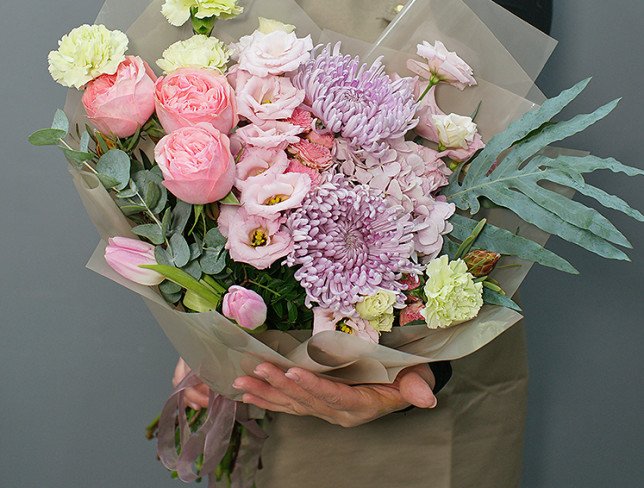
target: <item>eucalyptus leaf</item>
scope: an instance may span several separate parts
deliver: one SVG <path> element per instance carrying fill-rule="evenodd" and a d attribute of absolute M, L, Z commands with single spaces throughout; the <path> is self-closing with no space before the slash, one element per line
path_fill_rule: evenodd
<path fill-rule="evenodd" d="M 86 152 L 72 150 L 68 149 L 64 149 L 64 154 L 67 159 L 73 163 L 78 166 L 83 166 L 85 162 L 90 161 L 94 159 L 94 155 L 90 153 Z"/>
<path fill-rule="evenodd" d="M 162 282 L 159 286 L 160 291 L 167 293 L 172 294 L 178 293 L 182 291 L 182 287 L 179 285 L 171 281 L 167 280 Z"/>
<path fill-rule="evenodd" d="M 116 187 L 119 186 L 119 181 L 112 177 L 100 173 L 96 175 L 99 180 L 103 186 L 107 189 L 111 189 Z"/>
<path fill-rule="evenodd" d="M 134 204 L 127 202 L 125 203 L 117 202 L 118 206 L 122 213 L 126 216 L 130 216 L 134 215 L 139 214 L 146 211 L 145 207 L 140 205 Z M 99 174 L 98 178 L 101 179 L 101 177 Z"/>
<path fill-rule="evenodd" d="M 190 260 L 194 260 L 198 258 L 202 255 L 202 249 L 200 245 L 196 243 L 192 243 L 189 247 L 190 247 Z"/>
<path fill-rule="evenodd" d="M 130 158 L 126 153 L 118 149 L 112 149 L 102 155 L 97 164 L 96 171 L 101 175 L 106 176 L 117 182 L 117 184 L 112 186 L 118 190 L 121 190 L 128 186 L 130 179 Z"/>
<path fill-rule="evenodd" d="M 198 261 L 197 260 L 193 260 L 187 265 L 182 268 L 184 271 L 192 276 L 196 279 L 201 279 L 203 272 L 201 267 Z"/>
<path fill-rule="evenodd" d="M 67 116 L 63 110 L 57 109 L 52 123 L 51 128 L 54 129 L 64 131 L 66 136 L 69 132 L 69 126 L 70 128 L 69 120 Z"/>
<path fill-rule="evenodd" d="M 86 130 L 80 135 L 79 150 L 82 152 L 88 152 L 89 150 L 89 145 L 91 138 L 90 139 L 90 135 Z"/>
<path fill-rule="evenodd" d="M 487 304 L 500 306 L 514 310 L 518 312 L 522 312 L 522 309 L 512 300 L 506 296 L 502 294 L 492 290 L 484 286 L 483 291 L 483 301 Z"/>
<path fill-rule="evenodd" d="M 226 243 L 226 239 L 217 228 L 211 228 L 207 233 L 204 239 L 204 246 L 206 249 L 215 250 L 219 251 L 219 250 L 223 249 Z"/>
<path fill-rule="evenodd" d="M 180 268 L 184 266 L 189 262 L 190 258 L 190 249 L 188 244 L 185 238 L 180 234 L 173 234 L 170 239 L 169 243 L 173 258 L 174 264 Z"/>
<path fill-rule="evenodd" d="M 199 260 L 199 262 L 205 274 L 214 275 L 221 273 L 225 269 L 226 265 L 226 260 L 227 252 L 223 249 L 219 251 L 212 251 L 206 250 L 202 255 Z"/>
<path fill-rule="evenodd" d="M 172 211 L 169 207 L 165 212 L 162 219 L 162 234 L 167 237 L 172 217 Z"/>
<path fill-rule="evenodd" d="M 177 202 L 172 212 L 173 217 L 171 226 L 170 231 L 174 234 L 183 234 L 185 230 L 187 224 L 192 214 L 192 205 L 189 204 L 178 199 Z"/>
<path fill-rule="evenodd" d="M 161 246 L 157 246 L 155 249 L 155 260 L 160 264 L 168 266 L 173 266 L 173 258 L 171 254 L 167 250 Z"/>
<path fill-rule="evenodd" d="M 44 146 L 57 145 L 67 134 L 67 132 L 59 129 L 41 129 L 36 131 L 29 136 L 28 140 L 32 145 L 37 146 Z"/>
<path fill-rule="evenodd" d="M 161 197 L 161 190 L 157 184 L 153 181 L 149 181 L 146 186 L 144 193 L 144 200 L 147 206 L 151 209 L 155 208 L 158 204 Z"/>
<path fill-rule="evenodd" d="M 165 239 L 163 235 L 160 227 L 156 224 L 143 224 L 132 228 L 132 232 L 139 236 L 143 237 L 149 240 L 152 244 L 159 245 L 164 243 Z"/>

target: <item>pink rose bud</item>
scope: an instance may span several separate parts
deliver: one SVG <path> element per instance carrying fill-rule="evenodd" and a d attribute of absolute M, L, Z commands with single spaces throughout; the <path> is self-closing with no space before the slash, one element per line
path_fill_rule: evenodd
<path fill-rule="evenodd" d="M 200 123 L 208 123 L 218 130 L 225 134 L 229 134 L 238 121 L 235 93 L 225 77 L 211 70 L 183 68 L 178 70 L 167 76 L 159 78 L 156 83 L 156 103 L 157 115 L 165 131 L 169 133 L 183 127 L 194 126 Z"/>
<path fill-rule="evenodd" d="M 140 57 L 128 56 L 118 67 L 116 73 L 109 75 L 102 75 L 89 83 L 82 98 L 82 102 L 91 123 L 102 133 L 122 138 L 132 136 L 141 127 L 145 124 L 155 111 L 154 95 L 156 76 L 147 64 Z"/>
<path fill-rule="evenodd" d="M 115 237 L 109 239 L 108 245 L 105 251 L 105 259 L 109 266 L 122 276 L 134 282 L 148 286 L 154 286 L 159 284 L 165 279 L 164 276 L 152 270 L 141 268 L 140 265 L 153 265 L 157 264 L 154 254 L 155 247 L 148 243 L 139 240 L 122 237 Z"/>
<path fill-rule="evenodd" d="M 235 285 L 229 288 L 228 292 L 223 299 L 223 314 L 228 318 L 235 321 L 242 327 L 253 330 L 259 327 L 265 323 L 267 315 L 267 307 L 261 296 L 255 292 L 239 286 Z"/>
<path fill-rule="evenodd" d="M 201 123 L 194 127 L 183 127 L 167 135 L 161 139 L 155 148 L 155 158 L 164 178 L 163 184 L 174 195 L 185 202 L 192 204 L 206 204 L 215 202 L 225 197 L 232 189 L 235 179 L 235 162 L 230 150 L 230 142 L 228 137 L 207 123 Z"/>
<path fill-rule="evenodd" d="M 467 253 L 463 259 L 467 265 L 469 272 L 476 277 L 481 277 L 489 275 L 493 271 L 501 256 L 500 254 L 494 252 L 483 250 L 473 250 Z"/>

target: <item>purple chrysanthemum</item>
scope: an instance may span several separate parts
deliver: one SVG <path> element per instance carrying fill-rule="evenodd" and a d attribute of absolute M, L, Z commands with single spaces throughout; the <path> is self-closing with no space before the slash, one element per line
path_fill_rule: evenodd
<path fill-rule="evenodd" d="M 329 130 L 346 139 L 354 151 L 367 153 L 379 158 L 388 147 L 387 140 L 403 136 L 418 123 L 415 117 L 417 107 L 413 92 L 413 79 L 404 77 L 393 82 L 384 71 L 384 65 L 377 59 L 371 67 L 361 63 L 358 57 L 343 56 L 340 52 L 340 42 L 333 47 L 327 45 L 307 63 L 301 67 L 294 79 L 294 84 L 306 93 L 305 103 L 310 106 L 315 116 L 319 118 Z"/>
<path fill-rule="evenodd" d="M 355 304 L 361 301 L 364 296 L 373 295 L 381 288 L 399 293 L 406 288 L 399 281 L 404 273 L 417 272 L 417 267 L 410 259 L 413 249 L 413 227 L 409 213 L 404 212 L 401 207 L 390 206 L 378 193 L 362 185 L 353 187 L 343 175 L 337 174 L 329 178 L 306 198 L 301 207 L 293 212 L 288 219 L 288 226 L 292 232 L 294 247 L 287 259 L 288 266 L 302 266 L 295 272 L 295 277 L 307 292 L 307 306 L 311 306 L 314 302 L 325 308 L 350 316 L 355 315 Z"/>

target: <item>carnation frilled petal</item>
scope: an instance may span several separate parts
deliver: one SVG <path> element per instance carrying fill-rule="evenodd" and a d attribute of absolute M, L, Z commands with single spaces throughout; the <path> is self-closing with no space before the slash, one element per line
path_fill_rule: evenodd
<path fill-rule="evenodd" d="M 125 57 L 129 41 L 125 34 L 117 30 L 111 31 L 102 25 L 84 25 L 74 29 L 60 40 L 58 50 L 50 52 L 48 57 L 50 73 L 54 79 L 63 86 L 80 88 L 90 81 L 104 74 L 114 74 Z"/>
<path fill-rule="evenodd" d="M 179 41 L 168 47 L 163 53 L 162 58 L 157 61 L 157 65 L 166 73 L 170 73 L 181 68 L 199 68 L 214 69 L 224 73 L 229 60 L 230 54 L 227 48 L 223 42 L 216 38 L 202 35 L 196 35 L 186 40 Z"/>
<path fill-rule="evenodd" d="M 212 17 L 217 17 L 225 19 L 234 17 L 243 13 L 243 7 L 237 5 L 238 0 L 192 0 L 198 7 L 195 17 L 201 19 Z"/>
<path fill-rule="evenodd" d="M 161 12 L 171 25 L 179 27 L 184 24 L 189 20 L 191 7 L 196 6 L 197 0 L 166 0 L 162 7 Z"/>

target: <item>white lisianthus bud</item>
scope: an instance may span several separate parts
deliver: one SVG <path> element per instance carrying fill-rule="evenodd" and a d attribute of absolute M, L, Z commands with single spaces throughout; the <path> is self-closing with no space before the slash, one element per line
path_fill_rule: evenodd
<path fill-rule="evenodd" d="M 445 148 L 460 148 L 467 149 L 474 140 L 477 130 L 477 126 L 470 117 L 457 115 L 452 113 L 448 115 L 433 115 L 432 118 L 435 125 L 439 140 L 439 145 Z"/>
<path fill-rule="evenodd" d="M 379 319 L 384 315 L 388 315 L 393 314 L 393 308 L 396 301 L 396 293 L 386 290 L 379 290 L 376 294 L 366 297 L 363 301 L 356 304 L 355 308 L 361 318 L 371 321 L 375 321 Z"/>
<path fill-rule="evenodd" d="M 193 68 L 198 69 L 202 68 L 219 70 L 218 71 L 224 74 L 229 58 L 229 51 L 223 42 L 216 38 L 202 35 L 196 35 L 186 40 L 176 42 L 166 49 L 163 54 L 163 58 L 157 61 L 157 65 L 167 74 L 175 71 L 181 68 Z"/>
<path fill-rule="evenodd" d="M 282 31 L 288 34 L 294 32 L 296 28 L 294 25 L 289 24 L 285 24 L 281 22 L 276 20 L 259 17 L 259 26 L 258 31 L 264 34 L 268 34 L 275 31 Z"/>

